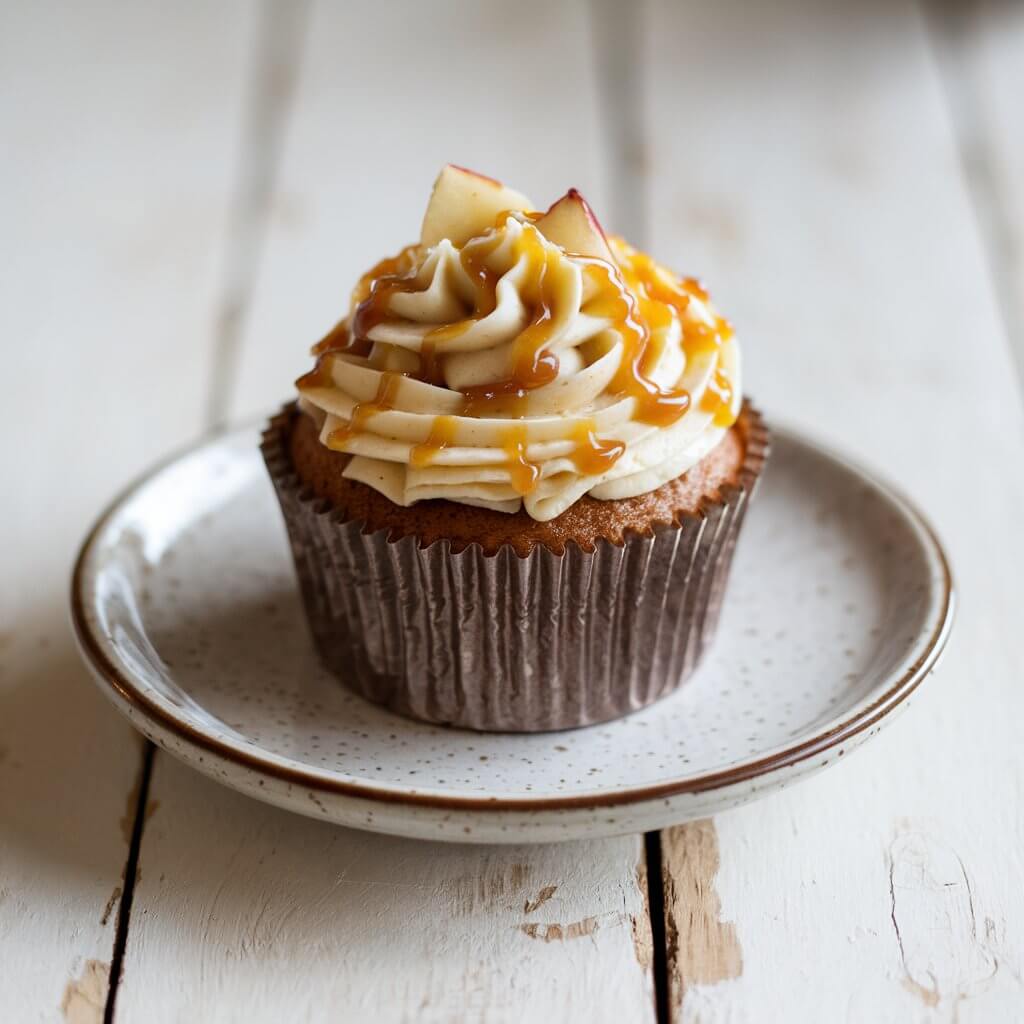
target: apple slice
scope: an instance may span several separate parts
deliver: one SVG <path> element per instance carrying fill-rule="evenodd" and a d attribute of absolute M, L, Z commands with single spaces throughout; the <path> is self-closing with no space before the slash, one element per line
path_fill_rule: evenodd
<path fill-rule="evenodd" d="M 446 238 L 456 245 L 462 245 L 468 240 L 492 227 L 499 214 L 506 210 L 533 210 L 533 205 L 527 198 L 496 180 L 450 163 L 444 167 L 437 179 L 425 214 L 421 231 L 421 245 L 429 247 Z"/>
<path fill-rule="evenodd" d="M 588 203 L 576 189 L 571 189 L 560 199 L 535 223 L 535 227 L 551 242 L 563 248 L 569 253 L 598 258 L 615 265 L 615 260 L 607 241 L 606 235 Z"/>

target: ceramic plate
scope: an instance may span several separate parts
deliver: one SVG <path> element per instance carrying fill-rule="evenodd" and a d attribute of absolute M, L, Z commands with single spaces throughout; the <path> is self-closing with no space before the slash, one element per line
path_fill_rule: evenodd
<path fill-rule="evenodd" d="M 281 517 L 258 450 L 258 431 L 248 428 L 204 443 L 154 471 L 115 503 L 84 543 L 73 580 L 73 619 L 81 648 L 103 691 L 140 731 L 167 751 L 228 786 L 285 808 L 353 827 L 425 838 L 485 842 L 544 841 L 647 830 L 712 814 L 790 784 L 835 762 L 881 729 L 934 666 L 951 628 L 953 600 L 949 568 L 936 536 L 913 506 L 869 474 L 792 432 L 776 430 L 772 456 L 741 536 L 717 639 L 699 673 L 675 695 L 624 720 L 569 732 L 532 735 L 481 734 L 414 723 L 353 696 L 319 667 L 303 618 Z"/>

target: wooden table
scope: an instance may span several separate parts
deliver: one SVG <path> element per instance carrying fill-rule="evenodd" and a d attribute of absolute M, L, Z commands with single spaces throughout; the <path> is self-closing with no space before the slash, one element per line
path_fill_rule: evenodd
<path fill-rule="evenodd" d="M 276 2 L 6 4 L 0 18 L 0 190 L 4 501 L 0 545 L 0 1012 L 2 1021 L 720 1021 L 1024 1021 L 1024 688 L 1022 684 L 1024 452 L 1019 377 L 1024 351 L 1024 9 L 1006 2 L 920 9 L 906 2 L 725 4 Z M 433 845 L 341 830 L 259 804 L 218 786 L 144 744 L 92 686 L 74 650 L 65 611 L 70 559 L 89 522 L 114 491 L 161 454 L 219 424 L 274 408 L 306 361 L 306 346 L 340 314 L 358 272 L 414 235 L 433 175 L 449 159 L 498 175 L 542 202 L 578 185 L 611 226 L 681 270 L 701 273 L 742 334 L 749 387 L 771 416 L 808 429 L 875 465 L 928 508 L 950 549 L 963 603 L 948 655 L 912 710 L 855 758 L 801 786 L 718 818 L 652 835 L 559 846 L 496 849 Z"/>

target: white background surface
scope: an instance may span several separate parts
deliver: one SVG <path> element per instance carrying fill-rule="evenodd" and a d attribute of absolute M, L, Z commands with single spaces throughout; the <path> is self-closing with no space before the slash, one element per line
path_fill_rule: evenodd
<path fill-rule="evenodd" d="M 0 11 L 0 184 L 4 508 L 0 548 L 0 1019 L 101 1021 L 113 1001 L 116 1021 L 658 1020 L 654 991 L 664 989 L 675 1021 L 1015 1021 L 1024 1019 L 1024 704 L 1019 633 L 1024 563 L 1021 400 L 1024 215 L 1024 14 L 1011 2 L 922 9 L 908 3 L 644 4 L 236 3 L 18 3 Z M 947 658 L 910 712 L 849 763 L 761 803 L 656 837 L 665 871 L 665 918 L 650 923 L 643 839 L 503 850 L 434 846 L 348 832 L 290 816 L 220 788 L 158 753 L 153 760 L 86 679 L 66 627 L 66 584 L 76 543 L 111 494 L 157 457 L 223 419 L 268 410 L 287 396 L 310 342 L 339 316 L 356 273 L 415 233 L 433 174 L 448 159 L 498 175 L 542 203 L 578 185 L 608 223 L 682 271 L 701 273 L 742 334 L 749 388 L 769 414 L 804 427 L 875 465 L 927 508 L 949 546 L 963 603 Z M 126 868 L 136 881 L 130 908 L 123 899 Z"/>

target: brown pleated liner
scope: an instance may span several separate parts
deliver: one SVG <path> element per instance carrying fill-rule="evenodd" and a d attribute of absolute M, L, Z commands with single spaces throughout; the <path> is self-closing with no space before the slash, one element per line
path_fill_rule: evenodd
<path fill-rule="evenodd" d="M 758 412 L 746 405 L 746 452 L 737 483 L 721 489 L 719 500 L 706 499 L 699 512 L 654 527 L 649 536 L 629 532 L 621 546 L 600 538 L 589 553 L 571 542 L 560 555 L 540 545 L 524 558 L 507 545 L 487 556 L 477 544 L 456 552 L 446 539 L 425 546 L 413 535 L 393 540 L 385 529 L 365 533 L 362 521 L 349 521 L 302 485 L 293 470 L 287 443 L 293 405 L 270 420 L 261 448 L 282 508 L 309 624 L 323 663 L 346 685 L 368 699 L 416 719 L 486 731 L 534 732 L 586 726 L 622 716 L 666 696 L 690 676 L 704 653 L 716 626 L 738 531 L 768 451 L 768 433 Z"/>

